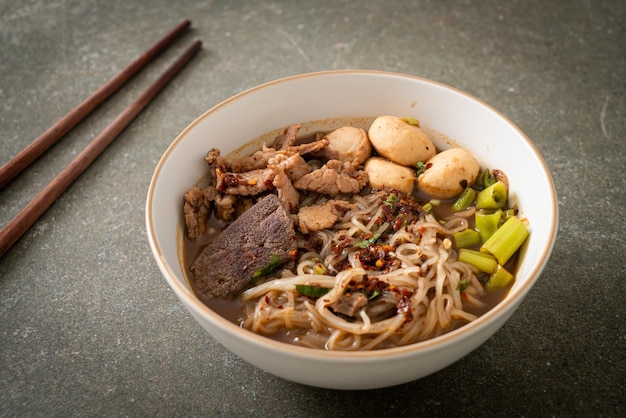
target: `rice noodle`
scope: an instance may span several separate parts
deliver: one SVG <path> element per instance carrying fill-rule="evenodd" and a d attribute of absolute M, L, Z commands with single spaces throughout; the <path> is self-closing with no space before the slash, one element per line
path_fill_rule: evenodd
<path fill-rule="evenodd" d="M 388 227 L 384 218 L 384 194 L 380 192 L 351 198 L 359 206 L 345 215 L 346 222 L 335 224 L 333 228 L 311 233 L 320 243 L 315 250 L 301 237 L 298 244 L 301 254 L 295 269 L 295 275 L 287 271 L 279 273 L 242 293 L 239 298 L 247 307 L 241 325 L 255 332 L 271 335 L 283 330 L 293 330 L 293 340 L 300 345 L 330 350 L 364 350 L 410 344 L 439 335 L 453 328 L 456 324 L 473 321 L 477 316 L 465 310 L 467 306 L 479 307 L 485 304 L 480 299 L 486 292 L 470 267 L 456 260 L 456 251 L 444 243 L 453 233 L 467 228 L 468 220 L 461 217 L 452 217 L 443 226 L 431 215 L 420 213 L 411 222 L 377 241 L 377 245 L 389 247 L 385 269 L 368 269 L 358 246 L 345 244 L 346 240 L 357 242 L 361 236 L 369 236 Z M 384 290 L 374 301 L 359 309 L 353 318 L 336 314 L 332 308 L 333 304 L 344 298 L 350 286 L 369 283 L 374 279 L 384 284 Z M 329 288 L 328 293 L 316 299 L 301 295 L 296 289 L 296 284 Z M 458 289 L 461 282 L 468 284 L 463 299 Z M 325 267 L 327 274 L 314 274 L 320 263 Z"/>

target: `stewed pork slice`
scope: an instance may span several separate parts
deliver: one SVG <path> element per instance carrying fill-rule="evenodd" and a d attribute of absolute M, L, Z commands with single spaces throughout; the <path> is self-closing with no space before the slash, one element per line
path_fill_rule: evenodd
<path fill-rule="evenodd" d="M 285 150 L 295 144 L 297 138 L 297 134 L 301 126 L 300 124 L 291 125 L 284 130 L 282 135 L 278 135 L 274 140 L 272 147 L 277 151 Z"/>
<path fill-rule="evenodd" d="M 273 181 L 275 174 L 274 170 L 267 168 L 262 169 L 258 169 L 240 173 L 234 173 L 229 171 L 223 172 L 220 170 L 216 170 L 217 178 L 216 188 L 220 191 L 229 194 L 248 196 L 262 193 L 273 188 Z"/>
<path fill-rule="evenodd" d="M 294 187 L 291 181 L 283 170 L 279 170 L 275 172 L 275 176 L 273 180 L 273 185 L 276 189 L 279 197 L 285 204 L 290 212 L 292 213 L 296 212 L 299 204 L 299 200 L 300 196 L 298 192 Z"/>
<path fill-rule="evenodd" d="M 228 222 L 238 217 L 255 204 L 255 196 L 236 196 L 238 195 L 220 193 L 210 186 L 204 189 L 206 200 L 211 202 L 214 209 L 214 214 L 216 218 Z M 213 197 L 210 198 L 206 197 L 206 192 L 213 189 Z"/>
<path fill-rule="evenodd" d="M 185 194 L 183 198 L 183 210 L 186 224 L 187 238 L 194 240 L 206 233 L 206 225 L 210 218 L 212 209 L 211 202 L 206 202 L 204 198 L 203 191 L 198 187 L 191 187 Z"/>
<path fill-rule="evenodd" d="M 243 172 L 222 171 L 220 166 L 215 171 L 217 190 L 227 195 L 248 196 L 258 195 L 276 188 L 279 196 L 287 205 L 290 210 L 295 212 L 299 202 L 299 194 L 291 182 L 310 172 L 311 168 L 303 158 L 297 153 L 290 155 L 286 152 L 281 151 L 275 154 L 274 151 L 265 163 L 266 167 Z M 243 160 L 238 160 L 240 164 Z"/>
<path fill-rule="evenodd" d="M 324 166 L 307 174 L 294 182 L 294 186 L 298 189 L 312 191 L 328 195 L 333 197 L 342 194 L 347 194 L 358 193 L 367 183 L 367 174 L 361 170 L 357 170 L 351 162 L 342 162 L 338 160 L 329 160 Z"/>
<path fill-rule="evenodd" d="M 276 155 L 276 150 L 273 148 L 268 148 L 264 143 L 262 149 L 255 152 L 252 155 L 241 158 L 233 158 L 230 163 L 231 171 L 235 173 L 247 172 L 248 171 L 266 168 L 269 160 Z"/>
<path fill-rule="evenodd" d="M 194 240 L 207 233 L 207 224 L 214 209 L 217 217 L 221 219 L 222 213 L 221 202 L 216 200 L 220 195 L 218 191 L 210 185 L 202 189 L 195 187 L 190 188 L 185 194 L 183 198 L 184 203 L 183 208 L 188 239 Z"/>
<path fill-rule="evenodd" d="M 301 233 L 306 234 L 332 227 L 336 222 L 343 219 L 343 217 L 348 211 L 358 209 L 358 205 L 341 200 L 330 200 L 322 204 L 301 207 L 297 214 L 298 228 Z"/>
<path fill-rule="evenodd" d="M 233 220 L 236 214 L 236 210 L 237 196 L 230 194 L 226 194 L 218 193 L 215 197 L 213 202 L 215 207 L 215 216 L 219 219 L 226 221 L 229 221 Z"/>
<path fill-rule="evenodd" d="M 280 171 L 284 171 L 291 181 L 294 181 L 307 174 L 312 170 L 310 165 L 297 153 L 290 156 L 279 153 L 268 161 L 268 167 L 273 169 L 275 172 Z"/>
<path fill-rule="evenodd" d="M 288 157 L 298 154 L 302 156 L 319 150 L 325 147 L 329 142 L 323 139 L 298 145 L 294 145 L 296 141 L 296 135 L 301 125 L 291 125 L 285 130 L 284 134 L 277 136 L 273 142 L 272 147 L 267 147 L 264 143 L 261 150 L 257 151 L 251 155 L 241 158 L 233 158 L 230 162 L 230 171 L 238 173 L 259 169 L 266 168 L 272 159 L 280 155 Z"/>
<path fill-rule="evenodd" d="M 294 187 L 292 182 L 311 172 L 312 168 L 298 153 L 288 156 L 287 154 L 277 153 L 268 163 L 268 167 L 274 171 L 275 175 L 273 184 L 277 191 L 279 197 L 287 206 L 292 213 L 296 211 L 298 207 L 300 198 L 298 191 Z"/>
<path fill-rule="evenodd" d="M 268 270 L 293 262 L 296 251 L 296 237 L 291 216 L 282 201 L 275 194 L 269 194 L 261 199 L 229 225 L 221 234 L 202 251 L 194 261 L 191 268 L 197 291 L 206 298 L 234 299 L 258 274 L 266 274 Z"/>
<path fill-rule="evenodd" d="M 209 170 L 211 185 L 215 186 L 217 182 L 217 171 L 224 172 L 230 170 L 230 166 L 228 162 L 225 158 L 221 156 L 220 149 L 214 148 L 207 152 L 207 154 L 205 158 L 205 162 L 209 165 Z"/>
<path fill-rule="evenodd" d="M 327 146 L 328 142 L 326 139 L 322 138 L 322 139 L 317 141 L 305 143 L 298 145 L 288 147 L 284 152 L 288 155 L 292 155 L 296 153 L 301 154 L 299 155 L 304 155 L 316 152 L 322 149 Z"/>
<path fill-rule="evenodd" d="M 270 159 L 274 157 L 281 151 L 285 151 L 295 143 L 300 126 L 299 124 L 294 124 L 286 128 L 281 135 L 278 135 L 274 140 L 271 147 L 267 147 L 264 143 L 262 149 L 252 154 L 252 155 L 241 158 L 233 158 L 230 163 L 231 167 L 231 171 L 238 173 L 257 169 L 266 168 Z"/>
<path fill-rule="evenodd" d="M 321 140 L 294 146 L 288 146 L 287 149 L 281 150 L 277 150 L 273 148 L 269 148 L 265 145 L 263 145 L 262 149 L 249 156 L 241 158 L 235 158 L 230 161 L 230 171 L 237 173 L 241 173 L 253 170 L 262 169 L 267 167 L 272 159 L 280 156 L 289 157 L 296 155 L 305 155 L 319 150 L 324 148 L 327 141 Z"/>

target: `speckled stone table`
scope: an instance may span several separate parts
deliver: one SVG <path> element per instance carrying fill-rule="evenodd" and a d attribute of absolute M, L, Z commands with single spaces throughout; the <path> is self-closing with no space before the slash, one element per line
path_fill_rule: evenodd
<path fill-rule="evenodd" d="M 4 225 L 171 62 L 192 40 L 201 39 L 205 48 L 5 255 L 0 257 L 0 416 L 348 416 L 372 414 L 379 416 L 622 416 L 626 414 L 626 308 L 626 153 L 622 144 L 626 135 L 626 4 L 622 1 L 352 1 L 102 1 L 88 0 L 0 1 L 0 165 L 4 163 L 184 18 L 193 20 L 191 30 L 0 193 L 0 225 Z M 560 227 L 553 255 L 537 284 L 509 322 L 485 344 L 454 365 L 418 381 L 391 388 L 356 392 L 323 390 L 284 381 L 247 364 L 221 347 L 192 320 L 161 276 L 149 250 L 144 224 L 146 190 L 159 157 L 177 134 L 198 115 L 229 96 L 260 83 L 288 75 L 327 69 L 378 69 L 420 75 L 463 89 L 501 110 L 532 138 L 551 170 L 559 197 Z"/>

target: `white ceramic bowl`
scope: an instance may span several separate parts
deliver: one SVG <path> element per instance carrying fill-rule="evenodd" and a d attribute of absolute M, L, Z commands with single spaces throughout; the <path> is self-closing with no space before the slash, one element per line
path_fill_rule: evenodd
<path fill-rule="evenodd" d="M 548 168 L 532 143 L 513 123 L 488 105 L 456 89 L 422 78 L 393 73 L 364 71 L 333 71 L 299 75 L 267 83 L 234 96 L 209 110 L 188 126 L 171 144 L 156 167 L 147 196 L 146 219 L 149 242 L 158 265 L 169 285 L 194 318 L 221 344 L 253 365 L 285 379 L 320 387 L 342 389 L 366 389 L 390 386 L 418 379 L 448 366 L 473 350 L 495 333 L 514 312 L 538 278 L 548 259 L 554 244 L 558 220 L 556 194 Z M 434 134 L 436 146 L 446 148 L 453 142 L 471 151 L 483 166 L 504 170 L 510 180 L 512 196 L 530 222 L 531 234 L 521 257 L 514 286 L 502 302 L 477 320 L 443 336 L 408 346 L 367 352 L 332 352 L 289 345 L 249 332 L 226 320 L 200 302 L 189 289 L 180 262 L 183 229 L 182 198 L 185 191 L 205 174 L 207 168 L 203 158 L 211 147 L 217 147 L 225 154 L 260 136 L 270 140 L 282 128 L 290 124 L 317 121 L 311 129 L 333 129 L 352 117 L 372 117 L 381 115 L 415 116 L 423 127 Z"/>

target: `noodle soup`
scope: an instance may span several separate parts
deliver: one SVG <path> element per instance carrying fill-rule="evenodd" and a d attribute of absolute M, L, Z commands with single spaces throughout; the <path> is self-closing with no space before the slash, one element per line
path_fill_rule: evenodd
<path fill-rule="evenodd" d="M 196 295 L 209 307 L 231 321 L 253 332 L 293 344 L 328 350 L 365 350 L 389 348 L 415 343 L 443 334 L 474 320 L 502 300 L 513 282 L 517 249 L 526 237 L 521 234 L 514 252 L 505 255 L 488 245 L 489 239 L 511 219 L 517 220 L 515 207 L 506 199 L 486 205 L 479 199 L 498 183 L 507 183 L 505 174 L 482 166 L 473 179 L 460 180 L 461 192 L 449 197 L 433 196 L 420 182 L 430 170 L 435 171 L 434 154 L 408 167 L 389 159 L 383 148 L 374 146 L 363 156 L 362 148 L 339 144 L 340 154 L 331 153 L 334 129 L 327 127 L 319 132 L 300 133 L 300 124 L 262 136 L 224 159 L 216 149 L 207 154 L 208 176 L 185 195 L 187 232 L 183 245 L 183 259 L 189 285 Z M 216 293 L 198 278 L 198 261 L 229 228 L 258 202 L 270 195 L 278 195 L 282 208 L 293 221 L 295 240 L 292 259 L 279 262 L 273 256 L 260 268 L 255 268 L 243 287 L 231 294 Z M 396 179 L 410 171 L 409 181 L 389 187 L 380 183 L 378 168 L 366 170 L 371 159 L 394 166 L 381 176 Z M 362 129 L 369 143 L 370 131 L 377 118 L 353 120 L 348 126 Z M 477 228 L 483 216 L 498 218 L 489 237 L 485 227 Z M 304 174 L 293 174 L 298 168 L 284 162 L 291 159 L 304 162 Z M 419 128 L 419 121 L 399 118 L 399 123 Z M 301 178 L 324 169 L 320 176 L 307 183 Z M 204 271 L 221 268 L 214 264 L 221 257 L 213 257 Z M 248 260 L 241 258 L 242 271 L 246 271 Z M 332 180 L 324 186 L 318 186 L 324 177 Z M 461 197 L 469 190 L 475 197 Z M 286 176 L 276 175 L 278 166 Z"/>

